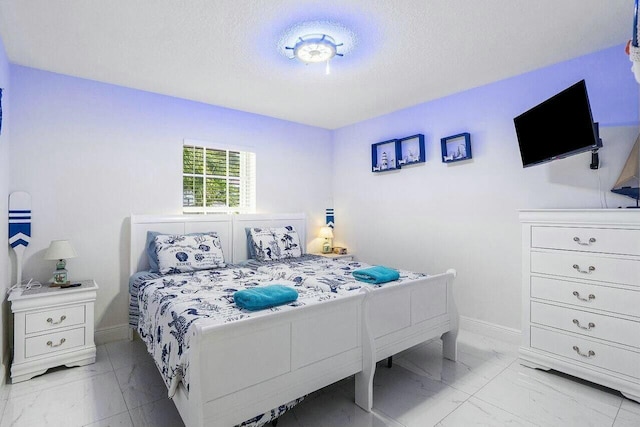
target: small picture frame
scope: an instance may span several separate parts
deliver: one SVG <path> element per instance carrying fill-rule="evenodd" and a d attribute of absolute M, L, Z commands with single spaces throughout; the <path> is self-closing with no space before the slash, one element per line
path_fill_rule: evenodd
<path fill-rule="evenodd" d="M 398 160 L 399 157 L 397 140 L 395 139 L 373 144 L 372 145 L 372 172 L 381 172 L 399 169 Z"/>
<path fill-rule="evenodd" d="M 399 152 L 400 153 L 398 163 L 400 167 L 417 163 L 422 163 L 426 161 L 425 152 L 424 134 L 417 134 L 404 138 L 398 140 Z"/>
<path fill-rule="evenodd" d="M 441 139 L 442 159 L 442 163 L 450 163 L 473 158 L 472 157 L 470 138 L 470 134 L 466 132 L 446 137 Z"/>

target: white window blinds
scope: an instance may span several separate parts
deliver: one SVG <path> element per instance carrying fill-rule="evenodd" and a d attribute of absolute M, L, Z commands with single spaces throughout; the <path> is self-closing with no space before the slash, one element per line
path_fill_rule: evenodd
<path fill-rule="evenodd" d="M 255 153 L 230 149 L 219 149 L 184 143 L 183 149 L 183 212 L 188 213 L 251 213 L 255 211 L 255 201 L 256 197 L 255 186 Z"/>

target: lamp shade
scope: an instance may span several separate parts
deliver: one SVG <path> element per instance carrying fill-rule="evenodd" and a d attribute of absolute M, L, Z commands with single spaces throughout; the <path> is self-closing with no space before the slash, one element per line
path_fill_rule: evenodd
<path fill-rule="evenodd" d="M 334 236 L 331 228 L 327 226 L 323 227 L 321 227 L 319 235 L 319 237 L 324 238 L 332 239 Z"/>
<path fill-rule="evenodd" d="M 53 240 L 44 255 L 44 259 L 49 260 L 69 259 L 77 257 L 77 253 L 68 240 Z"/>

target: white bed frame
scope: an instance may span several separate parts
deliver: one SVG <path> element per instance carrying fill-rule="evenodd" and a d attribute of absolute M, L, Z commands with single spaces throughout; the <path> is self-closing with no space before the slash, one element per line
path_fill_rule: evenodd
<path fill-rule="evenodd" d="M 451 269 L 444 273 L 435 275 L 401 286 L 382 287 L 324 303 L 301 307 L 275 315 L 248 319 L 223 325 L 205 326 L 198 325 L 194 328 L 189 351 L 190 391 L 181 384 L 176 389 L 173 399 L 186 427 L 233 426 L 278 406 L 355 374 L 355 402 L 366 411 L 371 411 L 373 399 L 373 380 L 376 362 L 420 343 L 442 337 L 444 357 L 453 360 L 457 358 L 458 315 L 453 298 L 452 287 L 456 272 Z M 301 236 L 301 244 L 306 245 L 306 219 L 304 214 L 168 216 L 131 215 L 131 274 L 148 268 L 145 247 L 147 230 L 179 234 L 192 232 L 215 231 L 219 234 L 226 259 L 236 264 L 248 258 L 245 227 L 269 227 L 293 225 Z"/>

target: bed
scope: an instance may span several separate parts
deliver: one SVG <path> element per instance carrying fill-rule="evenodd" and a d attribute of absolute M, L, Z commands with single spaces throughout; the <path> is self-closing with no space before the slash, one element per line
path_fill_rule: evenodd
<path fill-rule="evenodd" d="M 168 381 L 162 366 L 158 366 L 165 378 L 169 392 L 186 426 L 233 426 L 255 418 L 257 414 L 268 413 L 275 417 L 307 394 L 355 374 L 355 402 L 366 411 L 371 411 L 373 396 L 373 378 L 376 362 L 425 341 L 442 337 L 444 357 L 456 360 L 458 318 L 452 291 L 455 269 L 440 274 L 408 276 L 411 272 L 405 272 L 404 281 L 379 287 L 368 286 L 339 285 L 333 289 L 307 285 L 318 279 L 318 269 L 330 269 L 321 273 L 350 277 L 350 270 L 367 264 L 356 263 L 352 265 L 310 257 L 286 263 L 277 262 L 260 265 L 246 263 L 251 257 L 246 228 L 293 227 L 299 234 L 303 247 L 306 241 L 306 218 L 304 214 L 173 216 L 131 215 L 131 277 L 149 270 L 146 248 L 148 231 L 179 235 L 203 232 L 216 232 L 229 267 L 212 272 L 204 272 L 160 278 L 142 276 L 143 293 L 150 287 L 179 286 L 187 295 L 201 290 L 186 290 L 185 286 L 193 286 L 193 281 L 209 283 L 205 288 L 217 291 L 290 281 L 299 291 L 300 297 L 296 304 L 240 316 L 211 316 L 204 319 L 194 319 L 185 330 L 189 349 L 181 354 L 189 375 L 175 375 Z M 147 302 L 141 296 L 142 306 L 129 305 L 132 319 L 148 314 Z M 141 331 L 153 331 L 154 325 L 147 325 Z"/>

